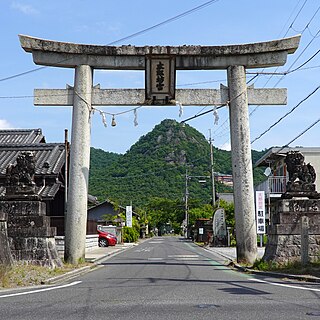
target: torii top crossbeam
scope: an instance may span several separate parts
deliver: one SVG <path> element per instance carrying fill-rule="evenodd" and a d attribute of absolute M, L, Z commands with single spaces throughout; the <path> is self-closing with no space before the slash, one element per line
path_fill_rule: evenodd
<path fill-rule="evenodd" d="M 287 55 L 295 52 L 299 44 L 300 39 L 300 35 L 279 40 L 247 44 L 234 45 L 212 46 L 185 45 L 183 46 L 146 46 L 140 47 L 128 45 L 118 46 L 88 45 L 46 40 L 23 35 L 19 35 L 22 48 L 28 52 L 32 52 L 35 64 L 60 67 L 74 67 L 78 65 L 89 65 L 93 68 L 100 69 L 135 70 L 145 70 L 145 61 L 144 57 L 150 55 L 174 55 L 176 60 L 176 70 L 197 70 L 226 69 L 231 65 L 241 65 L 247 68 L 262 68 L 274 66 L 280 66 L 285 64 Z"/>

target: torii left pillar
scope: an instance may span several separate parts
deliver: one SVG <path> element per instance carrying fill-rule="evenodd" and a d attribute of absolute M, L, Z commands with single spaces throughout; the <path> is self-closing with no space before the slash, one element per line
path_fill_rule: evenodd
<path fill-rule="evenodd" d="M 78 65 L 75 69 L 74 93 L 73 102 L 72 129 L 71 137 L 69 187 L 68 194 L 67 211 L 65 225 L 65 261 L 74 264 L 84 261 L 85 257 L 85 245 L 81 239 L 86 239 L 86 232 L 87 212 L 87 199 L 88 189 L 89 170 L 90 158 L 90 140 L 91 118 L 91 104 L 93 71 L 91 67 L 87 65 Z"/>

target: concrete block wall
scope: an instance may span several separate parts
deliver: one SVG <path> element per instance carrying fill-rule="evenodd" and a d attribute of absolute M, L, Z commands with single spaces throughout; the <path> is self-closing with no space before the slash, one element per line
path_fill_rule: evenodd
<path fill-rule="evenodd" d="M 86 238 L 85 248 L 86 252 L 93 250 L 97 248 L 98 248 L 98 235 L 87 235 Z M 64 255 L 64 236 L 55 236 L 56 247 L 58 252 L 58 255 L 61 257 L 65 256 Z"/>

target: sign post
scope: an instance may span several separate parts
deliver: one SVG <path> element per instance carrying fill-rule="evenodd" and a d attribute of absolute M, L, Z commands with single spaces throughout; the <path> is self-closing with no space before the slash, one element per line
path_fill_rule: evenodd
<path fill-rule="evenodd" d="M 131 206 L 126 206 L 126 226 L 128 227 L 132 227 L 132 206 L 130 205 Z"/>
<path fill-rule="evenodd" d="M 260 247 L 264 246 L 263 245 L 263 234 L 264 236 L 266 230 L 265 229 L 265 192 L 263 191 L 256 191 L 256 218 L 257 234 L 260 235 Z"/>

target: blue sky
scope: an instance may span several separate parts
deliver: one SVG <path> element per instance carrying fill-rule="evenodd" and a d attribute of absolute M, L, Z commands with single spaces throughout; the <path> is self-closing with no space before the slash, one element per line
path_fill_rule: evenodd
<path fill-rule="evenodd" d="M 198 6 L 209 1 L 203 0 L 164 0 L 160 1 L 140 0 L 126 0 L 110 1 L 106 0 L 86 1 L 82 0 L 54 1 L 19 0 L 21 1 L 1 0 L 0 5 L 1 26 L 0 75 L 0 129 L 11 128 L 41 128 L 48 142 L 64 142 L 64 129 L 71 129 L 71 107 L 34 107 L 32 95 L 35 88 L 65 88 L 66 84 L 73 85 L 74 72 L 72 69 L 46 68 L 6 80 L 6 78 L 38 68 L 33 62 L 31 54 L 24 52 L 19 43 L 18 33 L 46 39 L 79 43 L 104 45 L 150 27 Z M 241 0 L 218 0 L 203 8 L 181 18 L 133 38 L 119 42 L 117 45 L 128 44 L 139 46 L 150 45 L 220 45 L 259 42 L 287 37 L 302 33 L 300 46 L 296 53 L 288 56 L 288 64 L 278 69 L 264 70 L 282 72 L 295 69 L 315 55 L 310 61 L 298 70 L 283 77 L 261 75 L 254 80 L 256 88 L 267 88 L 282 87 L 288 89 L 288 106 L 249 106 L 251 138 L 252 141 L 288 112 L 320 85 L 320 53 L 316 54 L 320 47 L 320 4 L 318 0 Z M 116 117 L 117 127 L 111 127 L 111 117 L 107 117 L 108 126 L 104 127 L 100 115 L 95 113 L 92 120 L 91 146 L 112 152 L 125 153 L 140 137 L 153 129 L 155 125 L 168 118 L 180 121 L 211 108 L 193 107 L 185 107 L 181 118 L 178 107 L 143 107 L 138 110 L 138 126 L 134 126 L 134 116 L 132 111 Z M 281 146 L 286 144 L 297 136 L 320 117 L 320 90 L 318 90 L 277 125 L 252 144 L 253 149 L 260 150 L 274 146 Z M 210 128 L 215 145 L 220 148 L 226 148 L 230 145 L 228 111 L 225 107 L 219 110 L 219 122 L 215 126 L 212 112 L 187 123 L 207 136 Z M 100 83 L 101 88 L 144 88 L 144 72 L 95 71 L 94 84 Z M 188 88 L 219 88 L 220 83 L 226 84 L 226 71 L 179 71 L 177 75 L 177 86 Z M 290 146 L 319 146 L 320 123 L 293 142 Z M 103 111 L 115 113 L 131 109 L 130 107 L 98 107 Z M 254 76 L 247 74 L 248 79 Z"/>

